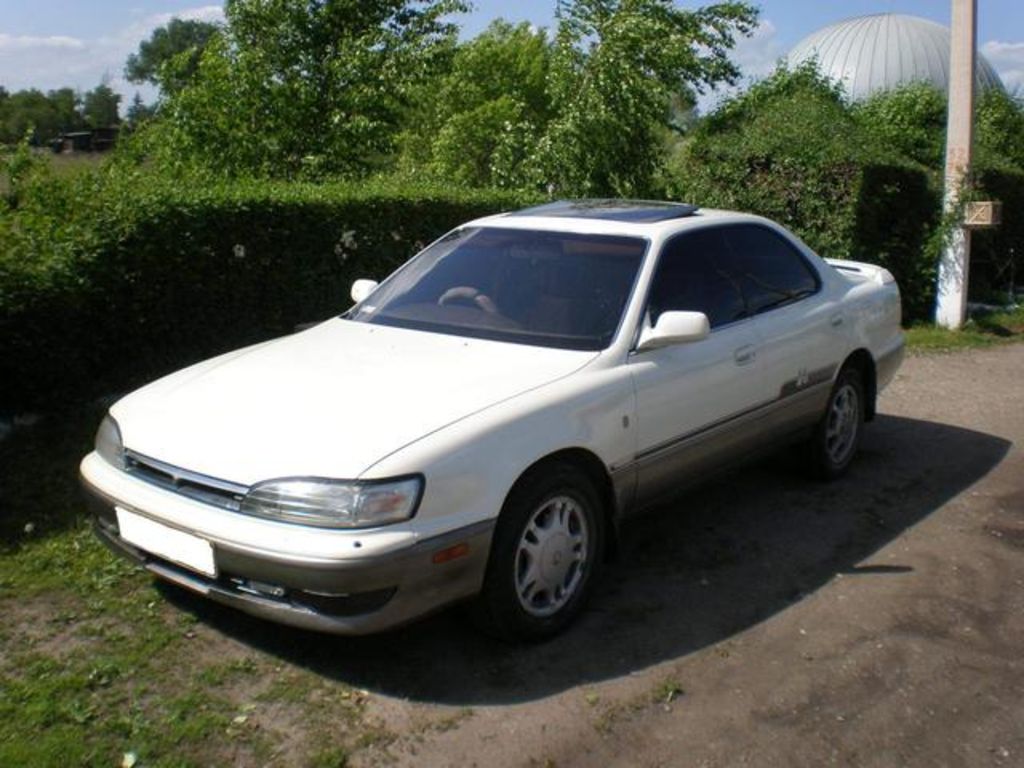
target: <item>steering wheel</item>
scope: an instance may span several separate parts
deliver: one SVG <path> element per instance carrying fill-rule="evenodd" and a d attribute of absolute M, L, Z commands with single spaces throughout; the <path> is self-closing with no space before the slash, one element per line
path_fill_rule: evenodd
<path fill-rule="evenodd" d="M 474 287 L 468 286 L 457 286 L 447 290 L 438 298 L 437 305 L 442 306 L 456 302 L 467 302 L 479 309 L 490 314 L 498 314 L 498 308 L 492 299 Z"/>

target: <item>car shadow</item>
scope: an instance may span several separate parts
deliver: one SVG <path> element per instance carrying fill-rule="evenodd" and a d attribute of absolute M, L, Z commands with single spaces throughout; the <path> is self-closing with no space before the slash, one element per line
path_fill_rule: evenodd
<path fill-rule="evenodd" d="M 615 678 L 714 645 L 778 613 L 840 573 L 890 579 L 913 569 L 901 563 L 864 563 L 877 550 L 983 477 L 1003 459 L 1011 444 L 1004 439 L 951 425 L 883 415 L 867 429 L 861 454 L 846 478 L 827 485 L 806 480 L 793 457 L 780 457 L 741 469 L 627 524 L 616 560 L 606 567 L 588 610 L 567 633 L 540 645 L 513 646 L 480 636 L 457 608 L 386 634 L 359 638 L 336 637 L 276 626 L 167 586 L 161 588 L 171 601 L 207 624 L 251 646 L 331 678 L 389 696 L 456 705 L 493 704 L 533 700 L 583 684 Z"/>

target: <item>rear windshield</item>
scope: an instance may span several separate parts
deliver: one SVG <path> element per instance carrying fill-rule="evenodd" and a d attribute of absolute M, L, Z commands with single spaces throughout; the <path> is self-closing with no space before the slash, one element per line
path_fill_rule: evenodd
<path fill-rule="evenodd" d="M 346 315 L 350 320 L 433 332 L 568 349 L 595 350 L 607 348 L 616 333 L 647 247 L 646 239 L 489 227 L 459 229 L 429 247 L 388 279 L 373 294 Z"/>

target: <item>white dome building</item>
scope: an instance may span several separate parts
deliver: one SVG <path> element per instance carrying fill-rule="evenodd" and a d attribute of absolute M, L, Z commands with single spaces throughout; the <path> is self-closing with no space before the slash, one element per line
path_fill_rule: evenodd
<path fill-rule="evenodd" d="M 930 82 L 943 91 L 948 91 L 950 31 L 947 27 L 922 18 L 900 14 L 877 14 L 852 18 L 826 27 L 801 40 L 788 54 L 788 65 L 792 67 L 816 58 L 821 72 L 829 78 L 842 84 L 849 100 L 863 100 L 874 93 L 921 81 Z M 1003 88 L 1000 77 L 979 52 L 976 70 L 978 88 Z"/>

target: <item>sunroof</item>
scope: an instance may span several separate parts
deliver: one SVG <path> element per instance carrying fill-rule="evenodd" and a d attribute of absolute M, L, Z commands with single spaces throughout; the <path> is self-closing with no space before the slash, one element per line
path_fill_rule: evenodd
<path fill-rule="evenodd" d="M 698 206 L 682 203 L 612 199 L 587 199 L 583 200 L 561 200 L 521 210 L 510 214 L 514 216 L 537 216 L 600 219 L 627 222 L 650 223 L 691 216 L 698 210 Z"/>

